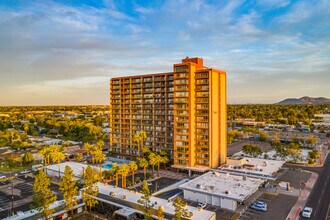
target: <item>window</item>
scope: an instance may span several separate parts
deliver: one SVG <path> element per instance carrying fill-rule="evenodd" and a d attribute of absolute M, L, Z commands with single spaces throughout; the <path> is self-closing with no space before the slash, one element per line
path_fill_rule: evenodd
<path fill-rule="evenodd" d="M 188 67 L 186 66 L 180 66 L 182 67 L 177 67 L 175 68 L 175 72 L 187 72 L 188 71 Z"/>

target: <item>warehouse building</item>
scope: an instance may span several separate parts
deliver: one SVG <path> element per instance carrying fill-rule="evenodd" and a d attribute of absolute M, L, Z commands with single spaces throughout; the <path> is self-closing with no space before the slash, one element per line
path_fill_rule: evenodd
<path fill-rule="evenodd" d="M 185 199 L 198 202 L 201 202 L 216 206 L 233 211 L 236 210 L 237 206 L 245 200 L 251 195 L 258 190 L 258 188 L 263 182 L 263 180 L 234 174 L 211 171 L 192 180 L 178 187 L 183 190 Z"/>

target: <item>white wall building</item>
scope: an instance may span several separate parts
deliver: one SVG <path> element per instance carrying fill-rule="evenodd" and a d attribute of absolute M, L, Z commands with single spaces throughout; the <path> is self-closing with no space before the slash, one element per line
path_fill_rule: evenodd
<path fill-rule="evenodd" d="M 214 171 L 211 171 L 200 176 L 192 180 L 187 183 L 181 185 L 179 188 L 183 190 L 185 199 L 198 202 L 203 202 L 226 209 L 232 210 L 236 210 L 238 204 L 246 199 L 256 191 L 257 191 L 258 187 L 262 184 L 263 180 L 254 178 L 250 178 L 245 176 L 241 176 L 227 173 L 222 173 Z"/>

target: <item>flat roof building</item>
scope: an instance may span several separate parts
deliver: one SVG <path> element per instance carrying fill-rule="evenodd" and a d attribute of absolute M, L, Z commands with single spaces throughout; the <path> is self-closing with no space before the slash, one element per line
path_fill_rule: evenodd
<path fill-rule="evenodd" d="M 260 178 L 265 179 L 275 179 L 274 174 L 282 167 L 285 162 L 285 161 L 256 158 L 241 157 L 237 156 L 238 157 L 228 157 L 227 160 L 227 164 L 224 165 L 219 168 L 224 171 L 228 172 Z"/>
<path fill-rule="evenodd" d="M 134 140 L 134 135 L 144 130 L 147 136 L 142 144 L 155 152 L 166 150 L 173 160 L 175 168 L 190 169 L 203 172 L 211 168 L 216 168 L 226 162 L 227 148 L 226 82 L 226 71 L 205 67 L 202 58 L 187 58 L 180 63 L 174 65 L 174 72 L 112 78 L 110 82 L 110 148 L 117 157 L 132 159 L 139 156 L 138 145 Z"/>
<path fill-rule="evenodd" d="M 185 199 L 198 202 L 204 202 L 213 205 L 218 206 L 222 208 L 232 210 L 236 210 L 238 204 L 242 202 L 255 192 L 258 188 L 263 182 L 261 179 L 251 178 L 244 176 L 227 173 L 212 171 L 213 172 L 208 172 L 186 183 L 181 185 L 179 188 L 183 190 Z"/>

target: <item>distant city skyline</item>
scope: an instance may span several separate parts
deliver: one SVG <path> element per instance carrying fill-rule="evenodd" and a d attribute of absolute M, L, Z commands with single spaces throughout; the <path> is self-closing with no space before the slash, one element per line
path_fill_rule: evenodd
<path fill-rule="evenodd" d="M 325 0 L 315 1 L 265 0 L 245 1 L 179 0 L 134 1 L 108 0 L 101 1 L 83 0 L 79 1 L 71 0 L 45 1 L 1 0 L 0 8 L 0 105 L 79 105 L 92 104 L 96 105 L 109 103 L 109 81 L 112 77 L 147 74 L 172 71 L 171 65 L 186 57 L 203 57 L 205 66 L 219 67 L 227 72 L 228 104 L 265 103 L 275 103 L 287 98 L 298 98 L 305 96 L 330 98 L 329 84 L 330 80 L 330 1 Z"/>

